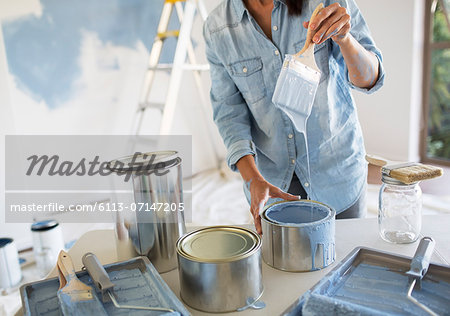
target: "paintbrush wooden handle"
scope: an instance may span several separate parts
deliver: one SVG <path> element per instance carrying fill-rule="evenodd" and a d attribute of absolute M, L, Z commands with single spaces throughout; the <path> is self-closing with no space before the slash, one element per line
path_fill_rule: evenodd
<path fill-rule="evenodd" d="M 56 265 L 57 271 L 58 272 L 58 276 L 60 284 L 59 290 L 60 289 L 64 288 L 67 283 L 67 281 L 66 281 L 64 273 L 62 272 L 60 267 L 57 263 Z"/>
<path fill-rule="evenodd" d="M 297 56 L 297 57 L 304 53 L 310 46 L 311 45 L 312 45 L 314 49 L 314 42 L 312 42 L 312 38 L 314 34 L 310 27 L 311 23 L 315 18 L 316 16 L 324 6 L 323 3 L 320 3 L 315 9 L 312 14 L 310 19 L 307 31 L 307 35 L 304 46 L 303 47 L 295 56 Z"/>
<path fill-rule="evenodd" d="M 82 290 L 89 291 L 93 289 L 82 282 L 77 278 L 72 260 L 69 254 L 65 251 L 61 250 L 59 254 L 57 262 L 58 268 L 62 275 L 64 276 L 66 283 L 62 289 L 59 289 L 64 292 L 69 292 L 73 290 Z"/>
<path fill-rule="evenodd" d="M 389 160 L 380 156 L 367 154 L 366 153 L 365 160 L 374 165 L 382 167 L 385 166 L 390 166 L 395 165 L 404 164 L 405 162 Z"/>
<path fill-rule="evenodd" d="M 389 161 L 384 158 L 374 155 L 372 155 L 366 154 L 365 159 L 371 164 L 382 167 L 386 165 Z"/>

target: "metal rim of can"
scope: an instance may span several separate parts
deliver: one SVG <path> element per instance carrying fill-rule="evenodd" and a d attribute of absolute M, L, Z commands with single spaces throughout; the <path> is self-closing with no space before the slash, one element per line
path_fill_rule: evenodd
<path fill-rule="evenodd" d="M 181 164 L 181 159 L 178 155 L 178 151 L 172 151 L 166 150 L 168 151 L 158 151 L 142 153 L 126 156 L 116 159 L 112 160 L 107 163 L 107 168 L 113 172 L 142 171 L 142 165 L 138 165 L 137 167 L 133 166 L 129 166 L 129 162 L 134 158 L 138 157 L 142 157 L 145 155 L 150 157 L 153 155 L 164 155 L 168 159 L 151 162 L 155 166 L 150 170 L 162 170 L 177 166 L 177 165 Z M 115 167 L 118 162 L 125 166 L 120 168 Z M 158 165 L 162 163 L 165 165 Z"/>
<path fill-rule="evenodd" d="M 238 261 L 248 257 L 252 255 L 258 251 L 261 247 L 262 243 L 261 237 L 255 232 L 249 229 L 241 227 L 235 226 L 212 226 L 198 229 L 187 234 L 183 236 L 178 239 L 176 244 L 177 252 L 180 256 L 189 260 L 201 263 L 224 263 Z M 213 259 L 201 258 L 190 254 L 185 251 L 184 250 L 183 244 L 186 243 L 189 238 L 193 238 L 193 236 L 199 234 L 204 233 L 208 231 L 217 231 L 222 230 L 235 231 L 246 234 L 253 241 L 253 245 L 244 252 L 237 255 L 231 256 L 227 258 Z"/>
<path fill-rule="evenodd" d="M 323 203 L 313 200 L 301 199 L 303 200 L 291 200 L 293 201 L 288 200 L 278 201 L 264 207 L 263 211 L 261 214 L 261 220 L 271 225 L 282 227 L 291 227 L 295 228 L 316 225 L 320 224 L 320 223 L 328 221 L 328 220 L 336 215 L 335 211 L 329 206 Z M 308 202 L 321 205 L 327 208 L 330 212 L 330 214 L 322 219 L 315 221 L 307 223 L 300 224 L 294 225 L 284 224 L 284 225 L 271 221 L 266 215 L 266 211 L 270 208 L 276 205 L 284 203 L 290 203 L 301 202 Z"/>
<path fill-rule="evenodd" d="M 42 232 L 50 230 L 58 226 L 60 224 L 55 220 L 44 220 L 46 221 L 41 221 L 33 223 L 31 226 L 31 231 L 36 232 Z"/>

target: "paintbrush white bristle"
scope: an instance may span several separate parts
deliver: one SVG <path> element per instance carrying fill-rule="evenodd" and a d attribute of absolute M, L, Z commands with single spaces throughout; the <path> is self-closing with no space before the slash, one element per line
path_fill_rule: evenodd
<path fill-rule="evenodd" d="M 394 178 L 406 184 L 410 184 L 416 182 L 430 179 L 442 176 L 443 172 L 442 168 L 423 164 L 417 163 L 410 166 L 403 167 L 394 169 L 390 171 L 389 175 Z"/>

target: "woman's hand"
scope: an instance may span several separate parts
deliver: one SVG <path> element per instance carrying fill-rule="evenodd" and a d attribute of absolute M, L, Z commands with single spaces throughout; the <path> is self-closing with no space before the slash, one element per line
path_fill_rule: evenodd
<path fill-rule="evenodd" d="M 379 73 L 379 62 L 376 56 L 371 52 L 365 49 L 350 33 L 351 26 L 350 21 L 350 16 L 347 12 L 346 8 L 341 7 L 337 2 L 322 9 L 311 23 L 311 28 L 315 33 L 312 39 L 316 44 L 320 44 L 330 38 L 339 46 L 348 70 L 350 81 L 356 86 L 362 88 L 369 89 L 373 87 L 378 79 Z M 302 23 L 306 29 L 308 26 L 308 22 Z"/>
<path fill-rule="evenodd" d="M 347 38 L 351 28 L 350 20 L 350 16 L 347 12 L 346 8 L 341 7 L 339 3 L 334 3 L 322 9 L 315 17 L 314 21 L 304 22 L 303 26 L 308 29 L 309 22 L 311 22 L 311 30 L 315 32 L 315 34 L 312 39 L 315 44 L 320 44 L 330 38 L 338 44 L 342 43 Z"/>
<path fill-rule="evenodd" d="M 274 186 L 262 178 L 255 178 L 250 181 L 250 186 L 251 204 L 250 211 L 254 219 L 255 227 L 258 233 L 258 234 L 262 234 L 261 221 L 260 214 L 262 211 L 269 198 L 279 198 L 287 200 L 298 200 L 300 197 L 293 195 L 289 194 Z"/>

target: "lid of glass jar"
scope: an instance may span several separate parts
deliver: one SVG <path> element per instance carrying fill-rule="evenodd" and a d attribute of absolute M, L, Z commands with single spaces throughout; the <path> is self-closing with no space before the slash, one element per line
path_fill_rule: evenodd
<path fill-rule="evenodd" d="M 35 231 L 39 232 L 46 231 L 58 226 L 60 224 L 55 220 L 44 220 L 46 221 L 41 221 L 33 223 L 31 226 L 31 231 Z"/>
<path fill-rule="evenodd" d="M 419 182 L 415 182 L 408 184 L 406 184 L 397 179 L 391 177 L 387 174 L 383 172 L 382 173 L 382 182 L 388 184 L 404 186 L 409 186 L 417 184 Z"/>

